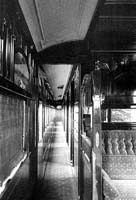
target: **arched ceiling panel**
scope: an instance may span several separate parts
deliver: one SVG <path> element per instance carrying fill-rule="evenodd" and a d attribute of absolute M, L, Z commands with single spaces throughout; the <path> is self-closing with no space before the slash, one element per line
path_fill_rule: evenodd
<path fill-rule="evenodd" d="M 45 64 L 44 66 L 43 64 L 43 68 L 45 72 L 53 92 L 54 100 L 60 100 L 62 99 L 68 82 L 73 66 L 74 65 L 67 65 L 61 64 L 53 65 L 49 64 Z"/>
<path fill-rule="evenodd" d="M 30 31 L 36 47 L 37 51 L 40 51 L 45 49 L 48 47 L 65 42 L 71 41 L 80 40 L 84 39 L 88 30 L 89 26 L 97 5 L 98 1 L 99 0 L 43 0 L 19 0 L 19 2 L 23 12 Z"/>

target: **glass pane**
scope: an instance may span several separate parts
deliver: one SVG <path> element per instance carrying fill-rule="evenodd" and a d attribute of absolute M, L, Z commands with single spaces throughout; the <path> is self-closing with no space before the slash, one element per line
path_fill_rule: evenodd
<path fill-rule="evenodd" d="M 19 86 L 24 89 L 28 90 L 29 88 L 29 73 L 27 64 L 24 56 L 19 52 L 17 54 L 16 52 L 15 59 L 15 71 L 14 78 L 15 84 Z"/>
<path fill-rule="evenodd" d="M 0 74 L 2 74 L 3 62 L 3 51 L 4 39 L 3 41 L 0 37 Z"/>
<path fill-rule="evenodd" d="M 112 109 L 111 112 L 111 122 L 136 122 L 136 108 L 134 109 Z"/>
<path fill-rule="evenodd" d="M 108 122 L 108 109 L 103 109 L 101 115 L 102 122 Z"/>

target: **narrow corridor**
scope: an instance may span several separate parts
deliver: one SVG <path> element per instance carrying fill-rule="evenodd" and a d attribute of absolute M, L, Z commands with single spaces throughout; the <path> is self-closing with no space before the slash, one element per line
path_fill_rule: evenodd
<path fill-rule="evenodd" d="M 61 122 L 57 122 L 54 130 L 51 146 L 49 153 L 49 156 L 44 178 L 44 179 L 41 191 L 36 198 L 38 200 L 78 200 L 77 188 L 76 185 L 74 172 L 72 167 L 70 163 L 68 149 L 62 124 Z"/>

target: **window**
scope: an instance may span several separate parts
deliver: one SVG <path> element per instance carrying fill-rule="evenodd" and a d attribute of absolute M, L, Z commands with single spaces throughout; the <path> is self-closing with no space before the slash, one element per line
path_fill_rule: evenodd
<path fill-rule="evenodd" d="M 128 123 L 132 123 L 136 122 L 136 108 L 113 108 L 115 109 L 108 108 L 110 109 L 106 108 L 108 109 L 103 109 L 102 112 L 101 116 L 102 118 L 102 122 L 111 122 L 116 123 L 116 122 L 120 123 L 124 122 Z"/>
<path fill-rule="evenodd" d="M 111 122 L 133 122 L 131 123 L 136 122 L 136 108 L 132 109 L 131 108 L 129 109 L 111 109 Z"/>

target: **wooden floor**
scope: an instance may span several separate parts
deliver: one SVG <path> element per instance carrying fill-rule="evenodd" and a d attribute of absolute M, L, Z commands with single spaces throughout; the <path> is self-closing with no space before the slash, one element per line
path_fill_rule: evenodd
<path fill-rule="evenodd" d="M 57 122 L 54 130 L 55 130 L 53 135 L 51 147 L 49 152 L 49 156 L 48 161 L 45 172 L 42 188 L 39 193 L 40 194 L 37 194 L 35 199 L 40 200 L 78 200 L 77 188 L 76 184 L 75 179 L 73 168 L 70 163 L 69 157 L 68 148 L 65 138 L 65 136 L 61 122 Z"/>

